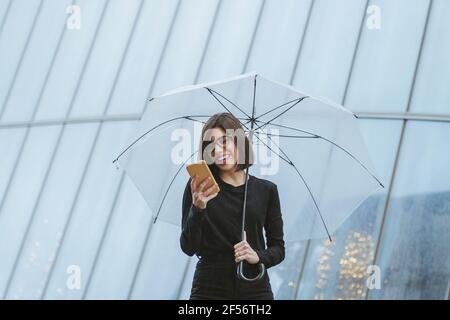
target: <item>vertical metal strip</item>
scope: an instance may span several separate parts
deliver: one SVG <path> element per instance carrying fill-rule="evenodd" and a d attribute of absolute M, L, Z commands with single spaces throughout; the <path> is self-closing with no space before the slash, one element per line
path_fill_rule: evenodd
<path fill-rule="evenodd" d="M 2 34 L 5 23 L 5 21 L 6 21 L 11 7 L 12 1 L 13 0 L 9 0 L 9 1 L 4 14 L 1 21 L 0 28 L 0 37 L 1 35 Z"/>
<path fill-rule="evenodd" d="M 262 0 L 261 6 L 260 6 L 257 18 L 249 46 L 247 53 L 246 58 L 243 65 L 242 72 L 243 74 L 247 71 L 249 59 L 253 48 L 257 33 L 259 27 L 266 2 L 265 0 Z"/>
<path fill-rule="evenodd" d="M 400 157 L 402 151 L 403 143 L 406 127 L 408 120 L 406 119 L 402 121 L 402 126 L 399 141 L 398 147 L 395 159 L 390 182 L 384 208 L 376 245 L 375 250 L 373 264 L 375 265 L 379 257 L 380 251 L 380 246 L 389 207 L 392 195 L 392 190 L 395 182 L 398 165 Z M 423 49 L 426 38 L 427 30 L 428 32 L 429 21 L 432 9 L 433 0 L 429 0 L 429 3 L 425 22 L 420 45 L 418 53 L 415 67 L 408 99 L 406 108 L 406 112 L 409 112 L 411 105 L 417 79 L 418 71 L 422 57 Z M 366 300 L 369 298 L 369 291 L 367 287 L 365 296 Z"/>
<path fill-rule="evenodd" d="M 113 216 L 114 208 L 116 207 L 118 199 L 123 187 L 123 181 L 125 177 L 125 173 L 122 173 L 120 179 L 119 183 L 114 196 L 110 211 L 108 215 L 106 223 L 101 236 L 101 239 L 97 248 L 96 252 L 91 268 L 91 272 L 88 273 L 86 283 L 83 290 L 81 299 L 83 300 L 86 299 L 93 277 L 93 275 L 96 269 L 99 258 L 101 253 L 101 249 L 103 246 L 106 238 L 107 232 Z"/>
<path fill-rule="evenodd" d="M 304 41 L 308 30 L 311 17 L 314 6 L 314 0 L 310 0 L 310 4 L 306 20 L 304 25 L 302 34 L 300 38 L 300 42 L 299 47 L 297 51 L 297 54 L 293 68 L 293 71 L 290 78 L 289 83 L 291 85 L 292 85 L 296 74 L 298 69 L 300 56 L 301 56 L 301 53 L 303 50 Z"/>
<path fill-rule="evenodd" d="M 8 104 L 11 95 L 12 89 L 13 89 L 17 79 L 17 76 L 22 66 L 22 63 L 30 42 L 30 40 L 33 35 L 35 30 L 36 24 L 41 13 L 42 6 L 43 4 L 43 0 L 40 0 L 39 4 L 28 34 L 27 37 L 25 44 L 21 53 L 18 63 L 14 72 L 13 78 L 7 91 L 7 93 L 4 100 L 2 109 L 0 111 L 0 120 L 1 120 Z"/>

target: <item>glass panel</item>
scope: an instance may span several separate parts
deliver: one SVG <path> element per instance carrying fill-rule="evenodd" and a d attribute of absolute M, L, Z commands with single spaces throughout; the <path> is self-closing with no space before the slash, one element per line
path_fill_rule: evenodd
<path fill-rule="evenodd" d="M 0 129 L 0 149 L 2 153 L 2 157 L 0 157 L 0 168 L 3 168 L 0 171 L 0 204 L 4 198 L 6 194 L 6 189 L 15 165 L 18 155 L 25 133 L 26 129 L 22 128 L 17 128 L 13 129 Z"/>
<path fill-rule="evenodd" d="M 0 4 L 0 13 L 1 21 L 3 22 L 6 18 L 8 7 L 12 4 L 12 0 L 9 0 L 5 1 L 1 1 Z"/>
<path fill-rule="evenodd" d="M 66 30 L 52 68 L 45 86 L 36 116 L 36 120 L 57 119 L 65 118 L 76 90 L 79 83 L 84 64 L 89 53 L 89 49 L 94 38 L 97 25 L 100 21 L 105 4 L 104 0 L 81 0 L 77 2 L 81 11 L 81 28 Z M 66 15 L 65 10 L 62 14 Z"/>
<path fill-rule="evenodd" d="M 447 299 L 450 276 L 450 174 L 449 166 L 450 156 L 448 145 L 448 138 L 450 134 L 450 123 L 410 122 L 406 129 L 388 211 L 376 262 L 381 271 L 381 290 L 370 290 L 369 299 Z"/>
<path fill-rule="evenodd" d="M 412 6 L 410 0 L 374 0 L 369 3 L 380 9 L 380 29 L 369 29 L 366 24 L 363 30 L 357 54 L 349 88 L 349 97 L 346 102 L 346 106 L 355 111 L 402 112 L 406 110 L 408 99 L 419 51 L 429 4 L 429 0 L 416 0 Z M 366 23 L 369 18 L 376 18 L 373 12 L 366 15 Z"/>
<path fill-rule="evenodd" d="M 142 262 L 135 287 L 132 296 L 133 299 L 177 299 L 184 274 L 184 270 L 188 265 L 188 257 L 180 250 L 180 228 L 171 224 L 165 223 L 158 223 L 154 225 L 150 235 L 149 243 Z"/>
<path fill-rule="evenodd" d="M 16 170 L 8 192 L 2 196 L 5 197 L 2 209 L 0 212 L 0 252 L 2 252 L 2 258 L 0 264 L 0 293 L 3 298 L 10 277 L 13 272 L 14 263 L 17 256 L 31 216 L 34 209 L 34 205 L 41 189 L 46 170 L 49 164 L 52 153 L 60 128 L 59 126 L 50 126 L 46 127 L 37 127 L 30 129 L 30 134 L 25 144 L 23 152 L 18 162 Z M 30 267 L 29 263 L 24 265 L 24 267 Z M 17 290 L 23 293 L 23 290 Z"/>
<path fill-rule="evenodd" d="M 341 103 L 349 72 L 365 7 L 365 2 L 357 0 L 346 1 L 344 6 L 339 1 L 327 0 L 315 0 L 313 8 L 311 18 L 299 61 L 296 75 L 294 81 L 295 86 L 300 90 L 311 95 L 323 96 L 336 102 Z"/>
<path fill-rule="evenodd" d="M 13 85 L 8 102 L 5 106 L 2 121 L 25 121 L 31 119 L 39 101 L 43 86 L 45 86 L 47 74 L 52 67 L 53 58 L 60 38 L 65 28 L 65 22 L 68 16 L 66 13 L 66 7 L 73 1 L 69 0 L 62 1 L 44 1 L 24 55 L 16 76 L 11 83 Z M 22 22 L 23 17 L 17 19 Z M 12 34 L 17 33 L 14 30 Z"/>
<path fill-rule="evenodd" d="M 278 0 L 269 0 L 265 1 L 264 8 L 252 48 L 248 63 L 247 70 L 255 71 L 273 80 L 288 83 L 291 79 L 302 38 L 305 29 L 307 17 L 311 6 L 312 0 L 285 0 L 281 6 Z"/>
<path fill-rule="evenodd" d="M 17 0 L 11 2 L 11 6 L 5 21 L 0 22 L 4 23 L 0 38 L 0 68 L 1 72 L 0 83 L 0 119 L 2 118 L 1 115 L 5 110 L 5 104 L 8 98 L 8 94 L 20 62 L 21 55 L 26 45 L 28 36 L 32 27 L 33 20 L 39 11 L 39 1 Z M 2 0 L 2 3 L 7 2 Z"/>
<path fill-rule="evenodd" d="M 111 220 L 105 227 L 105 237 L 103 242 L 99 249 L 98 258 L 92 269 L 85 293 L 87 299 L 127 299 L 130 288 L 139 258 L 140 250 L 145 239 L 147 228 L 152 221 L 148 206 L 132 182 L 125 176 L 116 204 L 113 208 Z"/>
<path fill-rule="evenodd" d="M 432 4 L 432 8 L 423 50 L 414 93 L 412 102 L 411 111 L 417 112 L 450 114 L 450 92 L 448 89 L 448 83 L 450 83 L 450 61 L 448 57 L 450 56 L 450 37 L 448 37 L 448 30 L 450 30 L 450 19 L 448 19 L 448 13 L 450 9 L 450 2 L 445 0 L 434 0 Z"/>
<path fill-rule="evenodd" d="M 237 75 L 245 71 L 245 66 L 247 54 L 250 47 L 263 1 L 253 0 L 246 1 L 232 0 L 230 1 L 220 1 L 220 8 L 215 21 L 204 59 L 201 63 L 200 82 L 211 81 Z"/>
<path fill-rule="evenodd" d="M 152 83 L 157 72 L 158 64 L 163 53 L 163 47 L 172 23 L 178 2 L 178 0 L 169 0 L 165 1 L 155 0 L 145 0 L 127 53 L 124 62 L 122 69 L 113 92 L 108 114 L 141 113 L 146 103 Z M 158 30 L 158 32 L 149 32 L 149 30 Z"/>
<path fill-rule="evenodd" d="M 143 3 L 139 0 L 131 0 L 125 1 L 116 0 L 112 1 L 108 1 L 108 5 L 94 44 L 93 48 L 86 65 L 86 71 L 83 75 L 70 116 L 74 117 L 95 116 L 102 115 L 107 107 L 108 99 L 111 92 L 114 88 L 114 83 L 120 71 L 121 61 L 127 49 L 128 40 L 134 23 L 139 16 L 140 4 Z"/>
<path fill-rule="evenodd" d="M 49 282 L 48 287 L 43 294 L 46 299 L 81 299 L 86 287 L 96 255 L 110 215 L 114 203 L 118 185 L 122 175 L 111 162 L 113 155 L 120 151 L 121 146 L 125 143 L 125 138 L 129 136 L 131 129 L 135 123 L 124 122 L 120 123 L 112 122 L 103 125 L 96 145 L 78 197 L 66 232 L 62 239 L 59 253 L 50 264 L 53 269 L 47 277 Z M 81 290 L 71 290 L 65 285 L 69 276 L 66 269 L 73 265 L 79 267 L 82 275 Z M 115 258 L 120 261 L 120 256 Z"/>
<path fill-rule="evenodd" d="M 181 1 L 179 12 L 176 18 L 174 27 L 171 33 L 160 69 L 157 75 L 157 81 L 150 96 L 156 96 L 183 85 L 190 85 L 195 80 L 195 76 L 201 63 L 202 55 L 207 42 L 209 33 L 213 20 L 218 1 L 213 1 L 194 0 L 190 1 Z"/>
<path fill-rule="evenodd" d="M 72 209 L 82 173 L 91 148 L 93 136 L 98 125 L 89 123 L 73 126 L 66 126 L 52 162 L 50 170 L 45 178 L 43 188 L 36 199 L 26 202 L 33 207 L 28 226 L 30 228 L 19 233 L 24 237 L 24 245 L 19 253 L 19 259 L 13 274 L 11 285 L 7 293 L 7 298 L 36 299 L 41 297 L 43 287 L 51 265 L 55 257 L 56 249 L 60 246 L 63 235 L 65 222 L 69 213 Z M 24 194 L 22 190 L 21 196 L 17 201 L 23 201 Z M 20 183 L 21 187 L 28 178 L 24 178 Z M 51 156 L 53 152 L 49 150 L 46 155 Z M 38 173 L 46 173 L 46 168 Z"/>

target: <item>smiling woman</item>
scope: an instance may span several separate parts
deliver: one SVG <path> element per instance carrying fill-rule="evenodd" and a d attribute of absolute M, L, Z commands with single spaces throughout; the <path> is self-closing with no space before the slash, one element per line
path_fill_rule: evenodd
<path fill-rule="evenodd" d="M 218 183 L 221 191 L 217 192 L 206 187 L 208 181 L 199 181 L 195 178 L 189 179 L 184 192 L 182 204 L 182 228 L 180 242 L 183 252 L 190 256 L 196 254 L 199 258 L 194 275 L 190 299 L 274 299 L 267 271 L 261 279 L 250 283 L 239 279 L 236 274 L 237 263 L 244 261 L 244 270 L 251 276 L 258 274 L 257 264 L 262 263 L 268 269 L 284 260 L 285 252 L 283 234 L 283 223 L 277 186 L 272 182 L 249 175 L 246 183 L 244 169 L 252 165 L 252 151 L 248 140 L 245 135 L 241 135 L 243 143 L 238 143 L 238 135 L 229 135 L 230 130 L 242 130 L 239 120 L 229 113 L 221 113 L 213 116 L 207 121 L 202 131 L 201 156 L 209 163 L 210 169 Z M 246 184 L 247 190 L 245 229 L 246 237 L 241 242 L 242 207 Z M 263 235 L 263 228 L 266 234 L 267 246 Z"/>

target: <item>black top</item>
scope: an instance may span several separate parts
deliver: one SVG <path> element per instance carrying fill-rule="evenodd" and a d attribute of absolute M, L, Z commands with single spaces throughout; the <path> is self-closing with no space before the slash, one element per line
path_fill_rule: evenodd
<path fill-rule="evenodd" d="M 234 186 L 224 181 L 220 177 L 215 176 L 221 190 L 217 196 L 208 202 L 206 208 L 202 210 L 193 205 L 190 185 L 191 179 L 188 180 L 183 196 L 182 209 L 182 232 L 180 238 L 180 242 L 183 252 L 190 256 L 195 255 L 202 257 L 221 255 L 229 255 L 234 256 L 234 245 L 241 241 L 242 212 L 245 184 Z M 278 264 L 284 259 L 285 253 L 283 234 L 283 223 L 277 186 L 275 183 L 249 174 L 247 200 L 245 228 L 247 241 L 259 257 L 261 262 L 268 268 Z M 266 249 L 263 233 L 263 227 L 266 233 L 267 245 Z"/>

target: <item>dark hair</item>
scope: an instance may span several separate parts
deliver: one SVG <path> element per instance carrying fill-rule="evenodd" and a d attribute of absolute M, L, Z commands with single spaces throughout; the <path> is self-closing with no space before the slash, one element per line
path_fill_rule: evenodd
<path fill-rule="evenodd" d="M 250 167 L 253 163 L 253 151 L 249 140 L 245 133 L 240 121 L 231 113 L 224 113 L 215 114 L 209 118 L 203 127 L 200 140 L 199 159 L 202 161 L 205 148 L 212 142 L 209 139 L 205 138 L 205 133 L 209 130 L 215 128 L 220 128 L 226 132 L 227 130 L 233 130 L 234 144 L 238 146 L 238 159 L 243 160 L 236 163 L 235 171 L 239 171 Z M 214 175 L 218 174 L 219 168 L 213 163 L 207 161 L 211 171 Z M 237 144 L 238 138 L 244 139 L 245 151 L 244 153 L 242 149 L 242 144 Z M 242 158 L 244 154 L 245 159 Z"/>

